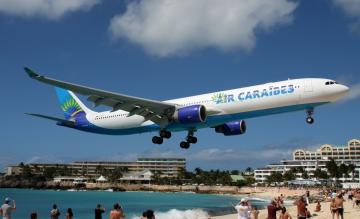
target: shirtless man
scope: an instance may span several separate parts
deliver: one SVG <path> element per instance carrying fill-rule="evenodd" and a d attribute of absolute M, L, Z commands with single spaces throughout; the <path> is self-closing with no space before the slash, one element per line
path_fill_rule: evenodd
<path fill-rule="evenodd" d="M 335 202 L 337 209 L 337 217 L 338 219 L 340 215 L 341 219 L 344 219 L 343 215 L 344 211 L 343 202 L 345 201 L 342 195 L 342 193 L 341 193 L 335 198 Z"/>
<path fill-rule="evenodd" d="M 281 211 L 279 219 L 292 219 L 292 218 L 288 212 L 287 212 L 285 207 L 283 207 Z"/>
<path fill-rule="evenodd" d="M 118 203 L 115 203 L 114 206 L 113 210 L 111 210 L 110 215 L 110 219 L 122 219 L 126 216 L 125 215 L 121 207 Z"/>
<path fill-rule="evenodd" d="M 298 206 L 297 207 L 297 218 L 300 219 L 306 219 L 306 204 L 304 198 L 305 197 L 300 197 L 300 199 L 294 202 L 294 205 Z"/>

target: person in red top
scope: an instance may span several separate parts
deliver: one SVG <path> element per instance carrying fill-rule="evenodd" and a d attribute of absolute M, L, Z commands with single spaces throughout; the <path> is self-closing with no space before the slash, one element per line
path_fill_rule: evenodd
<path fill-rule="evenodd" d="M 279 209 L 280 211 L 280 209 L 277 204 L 275 200 L 272 200 L 270 204 L 267 207 L 268 211 L 268 215 L 267 219 L 274 219 L 278 218 L 276 216 L 276 213 Z"/>
<path fill-rule="evenodd" d="M 297 205 L 297 215 L 298 219 L 306 219 L 306 204 L 304 198 L 305 197 L 299 197 L 301 198 L 293 203 L 296 205 Z"/>

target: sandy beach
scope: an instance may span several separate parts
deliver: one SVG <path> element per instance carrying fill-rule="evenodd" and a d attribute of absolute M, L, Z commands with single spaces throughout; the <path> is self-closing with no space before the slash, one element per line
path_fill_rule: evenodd
<path fill-rule="evenodd" d="M 330 202 L 321 202 L 322 207 L 320 212 L 314 212 L 316 204 L 317 203 L 312 203 L 308 208 L 313 215 L 313 217 L 311 218 L 322 219 L 330 219 L 333 217 L 332 216 L 329 209 L 330 209 Z M 359 219 L 360 217 L 360 208 L 358 207 L 353 208 L 352 203 L 352 201 L 346 201 L 344 204 L 344 218 L 347 219 Z M 287 209 L 293 219 L 297 219 L 297 211 L 296 206 L 288 206 Z M 223 216 L 211 217 L 214 219 L 235 219 L 237 218 L 237 214 L 233 214 L 229 215 L 225 215 Z M 260 210 L 259 219 L 266 219 L 267 217 L 267 209 L 262 209 L 264 210 Z"/>

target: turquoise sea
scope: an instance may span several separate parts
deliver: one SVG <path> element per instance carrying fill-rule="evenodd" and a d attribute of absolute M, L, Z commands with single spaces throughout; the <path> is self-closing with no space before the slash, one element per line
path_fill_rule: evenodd
<path fill-rule="evenodd" d="M 96 191 L 65 191 L 43 190 L 17 189 L 0 189 L 0 199 L 7 197 L 16 200 L 17 208 L 12 217 L 16 219 L 25 219 L 30 218 L 31 211 L 37 211 L 39 219 L 45 218 L 49 218 L 49 213 L 53 204 L 57 204 L 62 213 L 61 218 L 65 217 L 66 208 L 72 208 L 76 219 L 89 219 L 94 218 L 93 210 L 99 202 L 106 208 L 106 212 L 102 218 L 109 218 L 109 212 L 114 203 L 119 202 L 123 208 L 126 214 L 126 218 L 139 218 L 142 212 L 148 209 L 154 209 L 157 219 L 186 219 L 205 218 L 208 212 L 219 212 L 232 210 L 231 205 L 239 201 L 239 197 L 224 195 L 216 195 L 185 193 L 169 193 L 147 192 L 118 192 Z"/>

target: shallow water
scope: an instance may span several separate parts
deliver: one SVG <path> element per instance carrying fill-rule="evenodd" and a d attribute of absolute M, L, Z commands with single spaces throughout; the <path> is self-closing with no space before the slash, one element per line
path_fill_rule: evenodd
<path fill-rule="evenodd" d="M 94 218 L 94 209 L 98 203 L 102 204 L 106 208 L 106 212 L 102 218 L 109 218 L 109 211 L 114 203 L 119 202 L 123 208 L 126 214 L 126 218 L 139 218 L 142 212 L 148 209 L 154 209 L 157 219 L 173 218 L 174 219 L 185 219 L 206 218 L 208 211 L 212 212 L 227 211 L 232 209 L 230 205 L 239 202 L 239 197 L 223 195 L 193 194 L 191 193 L 170 193 L 148 192 L 117 192 L 95 191 L 65 191 L 43 190 L 17 189 L 0 189 L 0 199 L 4 199 L 6 196 L 16 200 L 17 208 L 13 215 L 13 218 L 25 219 L 30 217 L 30 213 L 35 210 L 38 214 L 38 218 L 49 218 L 49 213 L 53 204 L 56 203 L 61 211 L 61 218 L 65 217 L 66 208 L 72 208 L 76 219 L 87 219 Z"/>

